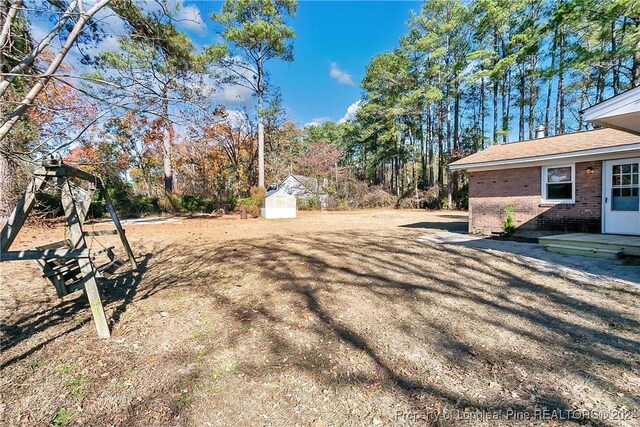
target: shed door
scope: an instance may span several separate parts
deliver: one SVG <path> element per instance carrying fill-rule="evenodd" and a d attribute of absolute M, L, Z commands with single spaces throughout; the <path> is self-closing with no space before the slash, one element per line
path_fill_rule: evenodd
<path fill-rule="evenodd" d="M 603 233 L 640 235 L 640 199 L 639 195 L 640 187 L 640 158 L 626 159 L 603 162 L 604 177 L 603 186 L 604 213 L 603 228 Z"/>

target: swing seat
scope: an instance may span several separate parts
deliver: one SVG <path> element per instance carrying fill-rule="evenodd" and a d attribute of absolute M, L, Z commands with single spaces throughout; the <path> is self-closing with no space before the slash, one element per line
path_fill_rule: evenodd
<path fill-rule="evenodd" d="M 59 297 L 62 297 L 81 288 L 82 273 L 77 259 L 64 259 L 56 258 L 54 259 L 46 259 L 38 261 L 43 268 L 44 272 L 42 277 L 46 278 L 52 282 L 55 287 Z M 99 255 L 104 254 L 108 257 L 109 261 L 95 268 L 97 278 L 110 278 L 123 263 L 113 252 L 114 246 L 108 246 L 96 251 L 92 251 L 90 257 L 92 261 L 95 261 Z M 50 250 L 66 248 L 71 249 L 71 243 L 68 239 L 37 247 L 38 250 Z"/>

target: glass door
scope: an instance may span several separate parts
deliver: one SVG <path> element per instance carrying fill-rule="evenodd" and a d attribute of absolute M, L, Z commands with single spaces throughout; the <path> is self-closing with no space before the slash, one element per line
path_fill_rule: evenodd
<path fill-rule="evenodd" d="M 602 162 L 605 172 L 604 183 L 604 219 L 603 224 L 605 233 L 624 234 L 640 234 L 640 182 L 640 158 L 628 159 Z"/>

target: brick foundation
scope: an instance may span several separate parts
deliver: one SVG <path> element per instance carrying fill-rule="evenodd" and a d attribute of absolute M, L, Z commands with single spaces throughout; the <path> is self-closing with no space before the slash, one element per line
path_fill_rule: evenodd
<path fill-rule="evenodd" d="M 575 166 L 575 204 L 542 204 L 541 199 L 541 167 L 533 167 L 475 172 L 470 173 L 469 182 L 469 231 L 476 233 L 487 233 L 503 230 L 504 208 L 511 202 L 515 208 L 513 216 L 517 230 L 543 230 L 587 232 L 601 232 L 601 205 L 602 161 L 578 163 Z M 593 168 L 593 173 L 586 174 L 587 167 Z"/>

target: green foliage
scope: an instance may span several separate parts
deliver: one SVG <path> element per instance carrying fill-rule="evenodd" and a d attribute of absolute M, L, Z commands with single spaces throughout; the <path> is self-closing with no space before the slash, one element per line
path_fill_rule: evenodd
<path fill-rule="evenodd" d="M 180 199 L 175 195 L 171 193 L 165 191 L 162 197 L 159 198 L 158 203 L 160 207 L 163 212 L 176 212 L 180 211 Z"/>
<path fill-rule="evenodd" d="M 235 203 L 236 209 L 241 210 L 246 210 L 251 217 L 256 218 L 260 216 L 260 211 L 263 205 L 266 194 L 266 190 L 256 187 L 252 187 L 250 191 L 250 196 L 245 198 L 241 198 L 237 199 Z"/>
<path fill-rule="evenodd" d="M 515 223 L 513 217 L 515 207 L 513 203 L 510 203 L 505 206 L 504 211 L 505 218 L 503 224 L 503 228 L 504 236 L 508 237 L 512 236 L 515 232 Z"/>
<path fill-rule="evenodd" d="M 297 9 L 297 1 L 293 0 L 225 0 L 220 12 L 212 14 L 211 18 L 222 26 L 222 37 L 231 43 L 250 59 L 259 58 L 259 62 L 275 58 L 279 58 L 289 61 L 293 61 L 293 46 L 291 41 L 295 36 L 294 31 L 285 24 L 285 17 L 294 15 Z"/>
<path fill-rule="evenodd" d="M 201 212 L 207 209 L 209 203 L 207 200 L 193 196 L 188 195 L 184 195 L 179 198 L 179 203 L 181 210 L 189 212 Z"/>
<path fill-rule="evenodd" d="M 469 186 L 468 181 L 464 183 L 464 184 L 459 190 L 457 196 L 456 205 L 458 209 L 467 210 L 469 206 Z"/>
<path fill-rule="evenodd" d="M 297 209 L 300 210 L 315 210 L 320 208 L 320 203 L 316 197 L 310 197 L 306 199 L 299 199 L 297 202 Z"/>
<path fill-rule="evenodd" d="M 61 408 L 53 417 L 51 420 L 51 424 L 55 426 L 65 426 L 69 424 L 75 416 L 75 413 L 71 409 Z"/>
<path fill-rule="evenodd" d="M 172 401 L 178 408 L 180 410 L 184 409 L 191 400 L 191 398 L 189 394 L 185 391 L 182 391 L 178 396 L 174 396 L 172 400 Z"/>

